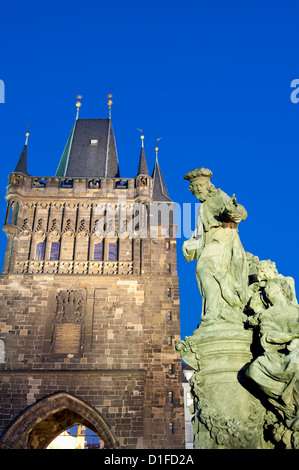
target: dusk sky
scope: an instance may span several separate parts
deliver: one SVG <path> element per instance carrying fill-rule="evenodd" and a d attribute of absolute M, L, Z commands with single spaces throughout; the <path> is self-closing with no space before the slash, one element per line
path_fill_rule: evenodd
<path fill-rule="evenodd" d="M 144 130 L 145 151 L 150 172 L 154 167 L 156 139 L 162 138 L 159 142 L 159 163 L 171 198 L 182 207 L 183 203 L 196 204 L 196 200 L 188 190 L 188 184 L 183 177 L 191 169 L 204 166 L 213 172 L 212 182 L 231 196 L 235 192 L 237 200 L 247 209 L 248 218 L 239 225 L 239 233 L 244 249 L 263 259 L 275 260 L 279 273 L 299 281 L 298 232 L 299 102 L 291 98 L 293 80 L 299 79 L 299 3 L 295 1 L 184 1 L 145 1 L 45 0 L 41 2 L 29 0 L 1 3 L 1 57 L 0 78 L 5 84 L 5 102 L 0 104 L 0 149 L 1 163 L 0 186 L 0 214 L 3 224 L 6 210 L 5 195 L 8 175 L 13 172 L 24 145 L 28 123 L 30 135 L 28 145 L 28 172 L 35 176 L 54 176 L 67 139 L 76 115 L 76 95 L 83 95 L 80 118 L 108 118 L 107 94 L 113 94 L 112 119 L 122 177 L 135 177 L 137 170 L 141 144 L 139 128 Z M 195 262 L 186 263 L 182 254 L 183 236 L 178 241 L 178 264 L 181 310 L 181 334 L 183 338 L 192 334 L 200 321 L 201 301 L 195 278 Z M 0 234 L 0 260 L 2 267 L 7 236 Z"/>

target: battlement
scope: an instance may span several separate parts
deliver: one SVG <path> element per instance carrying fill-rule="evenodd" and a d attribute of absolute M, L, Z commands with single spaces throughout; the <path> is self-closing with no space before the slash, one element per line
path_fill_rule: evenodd
<path fill-rule="evenodd" d="M 58 197 L 59 199 L 72 197 L 97 198 L 116 198 L 120 195 L 124 195 L 128 198 L 134 199 L 140 196 L 145 196 L 152 199 L 153 185 L 153 179 L 149 176 L 139 175 L 134 178 L 82 178 L 33 176 L 27 175 L 21 173 L 13 172 L 9 177 L 6 196 L 7 201 L 18 195 L 22 196 L 30 195 L 30 198 Z"/>

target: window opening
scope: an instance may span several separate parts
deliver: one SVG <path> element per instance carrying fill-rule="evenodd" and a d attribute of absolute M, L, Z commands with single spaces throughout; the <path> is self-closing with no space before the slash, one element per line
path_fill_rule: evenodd
<path fill-rule="evenodd" d="M 46 185 L 46 180 L 43 178 L 35 178 L 32 184 L 33 187 L 45 187 Z"/>
<path fill-rule="evenodd" d="M 99 242 L 94 244 L 94 260 L 97 261 L 102 261 L 103 259 L 103 243 L 101 242 Z"/>
<path fill-rule="evenodd" d="M 13 224 L 16 225 L 17 223 L 18 217 L 19 207 L 19 203 L 18 201 L 15 208 L 14 219 Z"/>
<path fill-rule="evenodd" d="M 59 258 L 60 242 L 52 242 L 51 247 L 50 256 L 50 260 L 58 260 Z"/>
<path fill-rule="evenodd" d="M 36 247 L 35 260 L 44 260 L 45 248 L 45 242 L 40 242 L 38 243 L 37 243 Z"/>
<path fill-rule="evenodd" d="M 117 261 L 117 243 L 109 243 L 108 252 L 108 261 Z"/>
<path fill-rule="evenodd" d="M 93 189 L 99 189 L 100 187 L 100 180 L 93 180 L 95 179 L 91 180 L 88 183 L 88 188 Z"/>
<path fill-rule="evenodd" d="M 7 223 L 10 224 L 11 224 L 12 218 L 13 207 L 13 203 L 12 203 L 9 208 L 9 212 L 8 219 Z"/>
<path fill-rule="evenodd" d="M 66 179 L 62 181 L 61 184 L 61 188 L 73 188 L 73 180 L 71 179 Z"/>
<path fill-rule="evenodd" d="M 124 180 L 118 180 L 120 181 L 116 181 L 115 186 L 116 189 L 120 189 L 127 188 L 128 186 L 128 181 Z"/>

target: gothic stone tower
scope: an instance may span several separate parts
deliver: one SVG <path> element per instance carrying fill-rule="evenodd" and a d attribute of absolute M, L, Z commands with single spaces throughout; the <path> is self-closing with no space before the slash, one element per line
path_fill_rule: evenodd
<path fill-rule="evenodd" d="M 162 212 L 172 215 L 173 204 L 168 194 L 158 161 L 150 177 L 142 143 L 137 175 L 132 178 L 121 178 L 112 123 L 109 119 L 76 119 L 54 177 L 35 177 L 27 174 L 27 140 L 15 170 L 9 177 L 6 197 L 7 211 L 4 227 L 8 240 L 0 288 L 0 338 L 4 354 L 0 367 L 1 387 L 0 448 L 45 448 L 60 432 L 77 423 L 85 425 L 101 437 L 107 448 L 149 448 L 184 448 L 184 418 L 180 359 L 173 349 L 180 337 L 179 300 L 174 220 L 164 224 Z"/>

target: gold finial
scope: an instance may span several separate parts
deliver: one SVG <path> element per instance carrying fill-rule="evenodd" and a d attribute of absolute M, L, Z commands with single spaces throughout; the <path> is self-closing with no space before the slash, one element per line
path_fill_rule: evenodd
<path fill-rule="evenodd" d="M 25 145 L 27 145 L 28 141 L 28 139 L 29 135 L 30 135 L 28 131 L 29 131 L 29 126 L 27 123 L 28 132 L 27 130 L 26 136 Z"/>
<path fill-rule="evenodd" d="M 155 147 L 156 155 L 156 161 L 158 158 L 158 150 L 159 150 L 158 146 Z M 157 142 L 159 142 L 159 140 L 163 139 L 161 138 L 156 139 Z"/>
<path fill-rule="evenodd" d="M 144 141 L 143 143 L 144 139 L 143 130 L 142 130 L 138 128 L 136 129 L 140 131 L 142 135 L 141 134 L 142 145 L 142 149 L 144 146 Z"/>
<path fill-rule="evenodd" d="M 111 119 L 111 107 L 113 103 L 113 101 L 111 99 L 113 95 L 112 94 L 108 94 L 107 96 L 108 100 L 107 103 L 109 107 L 109 119 Z"/>
<path fill-rule="evenodd" d="M 77 95 L 78 102 L 77 100 L 76 104 L 77 110 L 76 120 L 78 119 L 79 113 L 79 108 L 81 107 L 81 103 L 82 102 L 78 101 L 82 99 L 82 95 Z"/>

